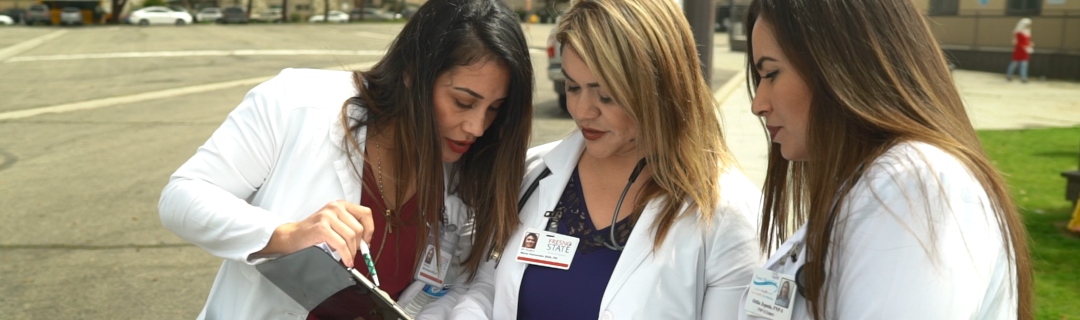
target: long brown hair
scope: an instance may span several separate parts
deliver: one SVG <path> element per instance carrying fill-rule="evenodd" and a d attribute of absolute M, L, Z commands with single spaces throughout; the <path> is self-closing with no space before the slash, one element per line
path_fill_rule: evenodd
<path fill-rule="evenodd" d="M 807 129 L 806 148 L 811 162 L 789 162 L 781 156 L 778 145 L 772 144 L 764 190 L 764 208 L 760 242 L 763 250 L 770 251 L 790 234 L 792 226 L 807 225 L 806 246 L 808 256 L 803 269 L 805 296 L 815 318 L 825 318 L 829 276 L 826 268 L 837 212 L 832 203 L 844 203 L 863 167 L 900 142 L 917 141 L 932 145 L 952 155 L 968 169 L 984 188 L 994 209 L 1009 259 L 1014 262 L 1019 319 L 1032 319 L 1032 273 L 1025 229 L 1018 211 L 1000 174 L 989 161 L 973 128 L 954 84 L 942 53 L 922 14 L 908 0 L 755 0 L 750 6 L 745 24 L 749 40 L 757 20 L 769 21 L 785 56 L 804 78 L 812 93 Z M 747 72 L 752 91 L 762 79 L 749 63 Z M 752 41 L 748 41 L 747 56 L 753 59 Z"/>
<path fill-rule="evenodd" d="M 716 102 L 704 78 L 694 39 L 683 13 L 672 0 L 584 0 L 576 2 L 562 17 L 557 29 L 556 39 L 566 47 L 574 48 L 603 87 L 611 91 L 613 97 L 634 120 L 639 129 L 639 147 L 644 149 L 647 161 L 653 173 L 651 180 L 641 191 L 631 218 L 636 219 L 648 201 L 663 197 L 664 201 L 655 225 L 656 235 L 654 246 L 658 248 L 687 203 L 687 210 L 699 209 L 701 221 L 709 223 L 719 202 L 720 175 L 728 168 L 734 168 L 734 159 L 724 141 Z"/>
<path fill-rule="evenodd" d="M 473 242 L 475 246 L 464 263 L 471 278 L 484 258 L 484 246 L 493 239 L 507 239 L 518 223 L 517 192 L 524 174 L 524 159 L 531 131 L 533 72 L 527 45 L 516 16 L 503 2 L 495 0 L 430 0 L 420 7 L 391 45 L 386 54 L 370 71 L 354 73 L 354 81 L 360 95 L 346 102 L 342 111 L 342 125 L 347 126 L 346 148 L 353 151 L 361 149 L 354 135 L 366 125 L 370 133 L 389 129 L 394 137 L 390 156 L 397 161 L 393 180 L 398 182 L 395 202 L 399 207 L 409 186 L 415 186 L 419 221 L 418 243 L 424 243 L 430 231 L 440 235 L 439 229 L 444 192 L 456 193 L 469 208 L 474 225 L 473 239 L 460 239 Z M 441 141 L 434 116 L 432 97 L 435 79 L 452 68 L 485 61 L 497 62 L 508 68 L 510 73 L 508 95 L 493 123 L 462 158 L 452 165 L 449 175 L 451 190 L 444 190 L 444 173 L 441 158 Z M 365 116 L 357 118 L 350 108 L 366 108 Z M 415 255 L 419 258 L 424 247 L 418 245 Z"/>

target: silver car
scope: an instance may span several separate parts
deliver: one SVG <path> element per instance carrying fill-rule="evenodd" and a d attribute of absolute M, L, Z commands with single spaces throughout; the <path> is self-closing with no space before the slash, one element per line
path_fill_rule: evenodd
<path fill-rule="evenodd" d="M 208 8 L 203 8 L 198 12 L 196 14 L 195 20 L 200 23 L 205 22 L 219 22 L 219 20 L 223 18 L 223 13 L 221 9 L 216 7 L 206 7 Z"/>
<path fill-rule="evenodd" d="M 60 16 L 60 21 L 61 25 L 82 25 L 84 20 L 82 12 L 79 8 L 73 7 L 65 7 L 61 9 Z"/>

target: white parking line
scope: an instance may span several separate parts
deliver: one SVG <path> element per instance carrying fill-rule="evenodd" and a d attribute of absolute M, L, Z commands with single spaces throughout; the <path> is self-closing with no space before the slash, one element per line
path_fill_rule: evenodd
<path fill-rule="evenodd" d="M 236 87 L 251 87 L 272 78 L 272 76 L 259 77 L 201 85 L 192 86 L 130 95 L 113 97 L 66 104 L 0 113 L 0 120 L 6 120 L 26 118 L 49 113 L 63 113 L 83 110 L 87 110 L 164 98 Z M 363 63 L 325 68 L 335 70 L 361 70 L 369 68 L 376 62 Z"/>
<path fill-rule="evenodd" d="M 0 60 L 5 60 L 11 57 L 36 47 L 44 43 L 61 36 L 67 32 L 67 30 L 60 30 L 13 45 L 6 48 L 0 49 Z"/>
<path fill-rule="evenodd" d="M 146 52 L 127 52 L 80 54 L 54 55 L 30 56 L 14 57 L 3 61 L 7 63 L 22 62 L 68 60 L 99 59 L 130 58 L 173 57 L 195 57 L 218 56 L 255 56 L 259 55 L 282 56 L 309 55 L 363 56 L 381 56 L 385 54 L 385 50 L 198 50 L 196 51 L 168 51 Z"/>

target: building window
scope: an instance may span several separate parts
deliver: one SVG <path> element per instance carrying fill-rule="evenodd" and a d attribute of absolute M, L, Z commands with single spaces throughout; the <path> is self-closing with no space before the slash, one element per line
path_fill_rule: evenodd
<path fill-rule="evenodd" d="M 957 15 L 959 10 L 959 0 L 930 0 L 929 15 Z"/>
<path fill-rule="evenodd" d="M 1006 12 L 1010 15 L 1038 15 L 1040 12 L 1040 7 L 1042 0 L 1008 0 L 1007 8 Z"/>
<path fill-rule="evenodd" d="M 296 3 L 295 8 L 297 11 L 306 11 L 311 10 L 311 8 L 310 4 L 297 4 Z"/>

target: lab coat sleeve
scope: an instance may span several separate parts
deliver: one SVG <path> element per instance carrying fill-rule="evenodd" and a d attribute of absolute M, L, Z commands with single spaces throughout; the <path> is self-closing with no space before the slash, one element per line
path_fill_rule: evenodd
<path fill-rule="evenodd" d="M 488 260 L 480 266 L 474 279 L 469 285 L 467 290 L 457 299 L 456 304 L 451 314 L 450 319 L 492 319 L 495 289 L 494 283 L 495 279 L 495 260 Z"/>
<path fill-rule="evenodd" d="M 258 263 L 261 259 L 249 259 L 249 256 L 265 247 L 276 227 L 288 221 L 280 215 L 270 214 L 267 210 L 251 205 L 247 201 L 261 186 L 274 164 L 284 125 L 284 112 L 277 107 L 285 86 L 281 75 L 257 86 L 248 93 L 239 105 L 196 153 L 173 174 L 160 197 L 159 212 L 163 225 L 186 241 L 190 242 L 221 258 L 253 264 Z"/>
<path fill-rule="evenodd" d="M 750 181 L 740 174 L 727 174 L 721 185 L 722 198 L 721 206 L 716 213 L 713 226 L 707 237 L 708 258 L 705 277 L 708 282 L 704 295 L 702 319 L 738 319 L 738 306 L 741 296 L 751 281 L 754 268 L 761 266 L 763 262 L 763 256 L 759 249 L 757 233 L 760 211 L 760 192 Z"/>
<path fill-rule="evenodd" d="M 832 283 L 829 318 L 842 319 L 948 319 L 971 318 L 978 308 L 990 284 L 990 270 L 1003 248 L 994 213 L 987 204 L 984 190 L 962 166 L 951 165 L 946 161 L 933 161 L 933 166 L 946 167 L 944 171 L 936 171 L 921 163 L 886 164 L 871 168 L 863 180 L 856 184 L 838 218 L 833 243 L 837 244 Z"/>
<path fill-rule="evenodd" d="M 468 274 L 464 273 L 462 268 L 457 268 L 460 273 L 454 281 L 449 292 L 443 296 L 425 306 L 415 318 L 417 320 L 429 320 L 451 319 L 451 314 L 457 302 L 469 289 L 469 283 L 467 282 Z"/>
<path fill-rule="evenodd" d="M 488 260 L 481 265 L 474 279 L 470 284 L 468 290 L 458 300 L 452 314 L 452 319 L 491 319 L 493 315 L 495 288 L 496 268 L 497 264 L 495 260 Z M 529 149 L 526 156 L 526 175 L 522 181 L 518 198 L 523 197 L 528 188 L 541 174 L 544 169 L 543 156 L 563 141 L 559 140 Z M 504 251 L 503 259 L 511 259 L 506 256 Z M 486 250 L 487 246 L 480 246 Z M 534 192 L 532 197 L 536 196 Z"/>

